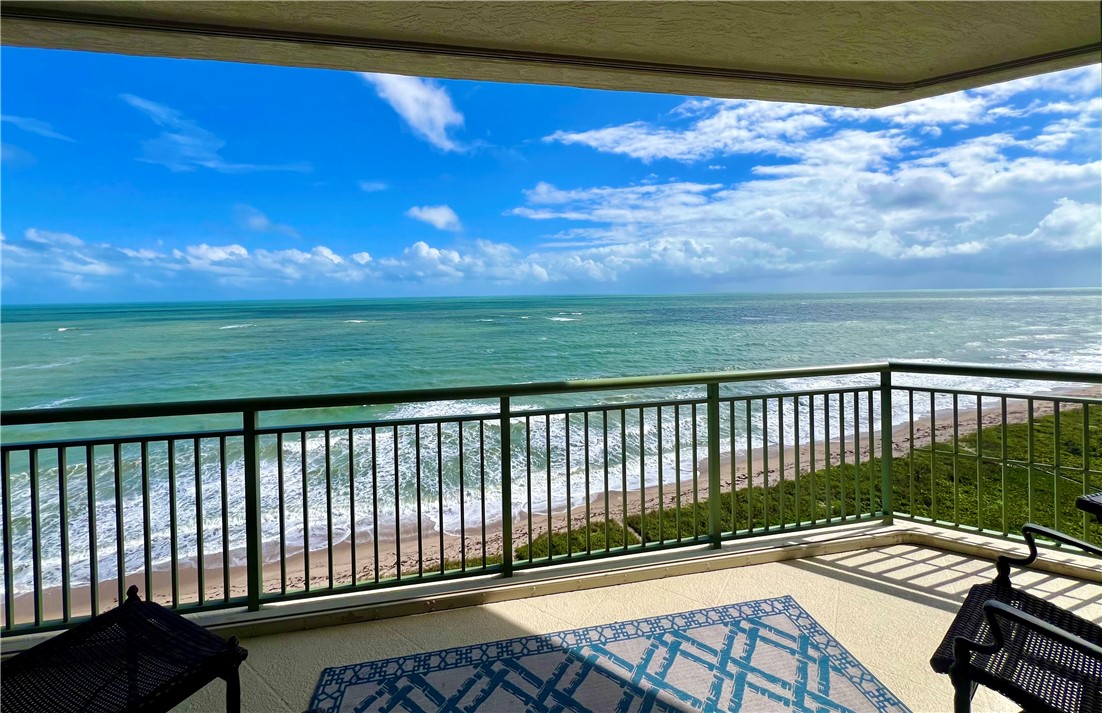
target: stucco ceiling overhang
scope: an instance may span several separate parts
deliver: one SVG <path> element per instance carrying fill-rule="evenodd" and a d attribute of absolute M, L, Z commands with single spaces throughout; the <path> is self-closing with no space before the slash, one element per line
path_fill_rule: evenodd
<path fill-rule="evenodd" d="M 9 45 L 328 68 L 426 76 L 710 96 L 876 107 L 1041 73 L 1099 62 L 1102 57 L 1102 22 L 1099 2 L 609 2 L 605 1 L 325 2 L 192 2 L 8 1 L 0 5 L 0 41 Z"/>

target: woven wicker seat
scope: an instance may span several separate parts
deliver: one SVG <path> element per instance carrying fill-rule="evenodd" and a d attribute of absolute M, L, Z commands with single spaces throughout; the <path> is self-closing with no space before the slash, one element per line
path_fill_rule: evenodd
<path fill-rule="evenodd" d="M 4 712 L 45 711 L 60 713 L 71 711 L 167 711 L 218 677 L 227 680 L 227 711 L 240 711 L 239 665 L 248 654 L 232 637 L 228 642 L 185 618 L 153 602 L 140 601 L 136 587 L 131 587 L 123 604 L 38 645 L 6 662 L 0 673 L 0 690 Z"/>
<path fill-rule="evenodd" d="M 1045 528 L 1028 524 L 1023 531 L 1030 546 L 1031 555 L 1023 559 L 1000 557 L 997 564 L 1000 573 L 993 583 L 974 585 L 931 660 L 931 666 L 936 672 L 949 674 L 955 689 L 955 710 L 959 713 L 968 712 L 976 684 L 981 684 L 1006 696 L 1027 710 L 1054 713 L 1102 713 L 1102 627 L 1079 617 L 1047 601 L 1012 586 L 1009 576 L 1009 564 L 1029 565 L 1037 558 L 1034 535 L 1038 534 L 1081 547 L 1089 552 L 1102 555 L 1102 550 Z"/>

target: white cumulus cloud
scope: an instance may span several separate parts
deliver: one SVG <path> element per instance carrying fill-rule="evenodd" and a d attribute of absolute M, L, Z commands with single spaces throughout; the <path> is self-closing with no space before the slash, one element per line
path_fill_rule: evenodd
<path fill-rule="evenodd" d="M 444 151 L 460 151 L 463 147 L 449 135 L 452 129 L 462 127 L 465 118 L 454 106 L 446 90 L 434 81 L 415 77 L 385 74 L 359 73 L 364 81 L 374 87 L 380 98 L 387 102 L 402 118 L 416 135 Z"/>
<path fill-rule="evenodd" d="M 463 228 L 456 213 L 447 205 L 439 205 L 437 206 L 415 206 L 406 211 L 407 216 L 429 224 L 440 230 L 459 232 Z"/>

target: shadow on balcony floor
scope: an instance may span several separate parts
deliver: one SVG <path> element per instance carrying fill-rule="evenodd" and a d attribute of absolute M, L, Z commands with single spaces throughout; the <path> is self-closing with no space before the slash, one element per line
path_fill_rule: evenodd
<path fill-rule="evenodd" d="M 928 661 L 970 586 L 991 579 L 995 569 L 991 562 L 912 545 L 899 545 L 791 561 L 748 566 L 386 620 L 247 639 L 250 654 L 242 669 L 243 697 L 246 711 L 300 711 L 306 708 L 322 668 L 536 634 L 790 595 L 909 707 L 916 711 L 943 711 L 952 707 L 949 680 L 930 671 Z M 1017 572 L 1015 582 L 1090 620 L 1102 620 L 1102 586 L 1043 573 Z M 179 709 L 187 711 L 221 710 L 221 684 L 216 682 Z M 1009 702 L 980 689 L 975 700 L 975 711 L 1017 711 Z"/>

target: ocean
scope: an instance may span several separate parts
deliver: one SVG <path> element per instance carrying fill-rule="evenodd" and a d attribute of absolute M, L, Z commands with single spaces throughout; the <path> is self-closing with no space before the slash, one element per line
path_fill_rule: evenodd
<path fill-rule="evenodd" d="M 783 368 L 888 360 L 919 360 L 1094 371 L 1102 370 L 1102 291 L 1086 289 L 906 292 L 853 294 L 745 294 L 677 296 L 537 297 L 30 306 L 5 306 L 0 313 L 0 404 L 3 410 L 445 387 L 732 370 Z M 417 434 L 407 430 L 376 442 L 374 455 L 363 440 L 335 434 L 329 444 L 336 462 L 389 463 L 397 446 L 403 462 L 380 482 L 402 481 L 379 498 L 403 508 L 421 495 L 430 514 L 442 496 L 444 516 L 427 526 L 455 533 L 459 508 L 451 478 L 458 456 L 453 437 L 441 441 L 444 493 L 436 493 L 431 463 L 422 493 L 407 476 Z M 289 422 L 431 417 L 497 411 L 494 402 L 434 402 L 288 415 Z M 123 462 L 128 569 L 141 567 L 142 509 L 137 451 L 125 451 Z M 624 449 L 647 463 L 632 462 L 632 488 L 670 478 L 670 469 L 653 462 L 661 429 L 635 423 L 639 436 Z M 204 452 L 203 503 L 213 519 L 205 524 L 208 554 L 219 551 L 220 473 L 216 460 Z M 613 468 L 619 467 L 617 434 L 579 433 L 581 422 L 533 421 L 536 448 L 550 428 L 552 441 L 609 438 Z M 102 435 L 118 423 L 5 429 L 4 441 Z M 699 387 L 587 395 L 583 404 L 702 395 Z M 295 444 L 283 453 L 290 465 L 306 460 L 309 478 L 317 480 L 324 469 L 324 434 L 313 433 L 304 456 Z M 79 549 L 88 529 L 75 491 L 70 520 L 74 582 L 87 567 L 88 553 Z M 23 493 L 28 481 L 15 464 L 13 492 L 16 549 L 27 536 Z M 560 474 L 580 466 L 560 462 L 549 456 L 556 478 L 554 491 L 532 503 L 534 511 L 566 507 Z M 240 426 L 238 421 L 200 417 L 151 426 L 140 423 L 129 428 L 168 430 Z M 168 497 L 158 490 L 154 496 L 155 562 L 166 562 L 168 534 L 161 511 Z M 114 542 L 113 492 L 108 479 L 97 530 L 101 544 Z M 266 484 L 275 476 L 277 455 L 271 443 L 264 454 L 265 512 L 278 508 L 278 498 Z M 575 395 L 518 399 L 518 410 L 579 405 Z M 230 452 L 230 503 L 239 502 L 244 482 L 238 453 Z M 796 379 L 785 384 L 737 385 L 724 393 L 809 388 L 812 381 Z M 326 531 L 287 532 L 290 543 L 315 548 L 326 543 Z M 956 379 L 951 384 L 968 388 L 1005 388 L 1017 385 L 990 379 Z M 752 423 L 754 445 L 776 444 L 775 417 L 772 430 Z M 492 472 L 500 462 L 496 433 L 490 431 L 484 455 Z M 345 510 L 333 518 L 348 532 L 375 529 L 372 522 L 351 523 Z M 46 564 L 57 561 L 58 539 L 44 526 Z M 300 491 L 287 493 L 288 521 L 301 519 Z M 312 523 L 325 523 L 324 498 L 309 503 Z M 180 532 L 185 556 L 202 530 L 197 526 Z M 866 377 L 837 377 L 826 384 L 856 386 L 870 383 Z M 100 575 L 112 572 L 114 551 L 100 551 Z M 235 514 L 230 541 L 239 550 L 244 531 Z M 945 378 L 913 376 L 907 383 L 950 385 Z M 196 491 L 188 486 L 175 493 L 183 511 Z M 14 579 L 17 590 L 29 585 L 30 572 L 20 570 Z M 42 492 L 44 510 L 56 504 L 56 489 Z M 164 473 L 151 473 L 153 488 L 165 488 Z M 499 483 L 489 483 L 488 500 L 500 495 Z M 269 540 L 279 536 L 270 520 L 264 530 Z M 745 440 L 723 445 L 735 451 L 746 447 Z M 486 520 L 501 519 L 492 502 Z M 468 513 L 480 512 L 479 503 L 466 502 Z M 393 523 L 393 506 L 379 518 Z M 899 408 L 892 418 L 900 423 L 907 413 Z M 298 482 L 300 473 L 288 472 L 289 482 Z M 1031 390 L 1056 388 L 1036 383 Z M 682 470 L 693 468 L 686 456 Z"/>

